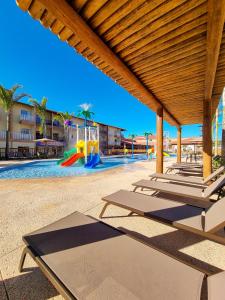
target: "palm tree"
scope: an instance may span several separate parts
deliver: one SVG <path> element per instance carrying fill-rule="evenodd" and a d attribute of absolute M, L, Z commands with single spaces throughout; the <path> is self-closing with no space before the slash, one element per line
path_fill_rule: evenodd
<path fill-rule="evenodd" d="M 146 138 L 146 153 L 148 153 L 148 146 L 149 136 L 152 136 L 152 133 L 148 132 L 145 132 L 144 135 Z"/>
<path fill-rule="evenodd" d="M 132 157 L 133 159 L 134 149 L 134 140 L 136 136 L 135 134 L 132 134 L 129 136 L 132 140 Z"/>
<path fill-rule="evenodd" d="M 64 134 L 66 146 L 66 148 L 68 147 L 69 139 L 69 129 L 72 124 L 73 113 L 69 114 L 71 113 L 67 112 L 63 113 L 64 112 L 59 112 L 54 118 L 54 120 L 56 120 L 60 122 L 62 125 L 63 123 L 64 130 Z"/>
<path fill-rule="evenodd" d="M 29 101 L 34 107 L 36 111 L 36 113 L 40 118 L 41 123 L 40 124 L 40 133 L 43 134 L 43 137 L 46 137 L 46 117 L 47 103 L 48 99 L 45 97 L 43 97 L 40 103 L 35 99 L 30 99 Z"/>
<path fill-rule="evenodd" d="M 0 106 L 2 107 L 6 114 L 6 141 L 5 154 L 5 158 L 8 159 L 9 157 L 9 138 L 11 133 L 10 132 L 10 115 L 12 111 L 13 105 L 17 102 L 24 97 L 28 96 L 30 96 L 24 93 L 17 95 L 15 95 L 16 92 L 18 88 L 22 88 L 22 86 L 17 84 L 15 85 L 9 89 L 4 88 L 1 84 L 0 87 Z"/>
<path fill-rule="evenodd" d="M 84 125 L 86 128 L 87 124 L 87 120 L 90 120 L 94 114 L 94 112 L 90 111 L 90 109 L 92 105 L 91 104 L 83 103 L 85 104 L 81 104 L 80 107 L 81 109 L 78 114 L 78 117 L 83 117 L 84 119 Z"/>

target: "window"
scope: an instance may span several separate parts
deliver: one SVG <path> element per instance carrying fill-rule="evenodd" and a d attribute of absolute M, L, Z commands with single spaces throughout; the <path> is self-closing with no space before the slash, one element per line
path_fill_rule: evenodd
<path fill-rule="evenodd" d="M 21 109 L 21 115 L 26 116 L 30 115 L 28 114 L 30 113 L 26 110 Z"/>
<path fill-rule="evenodd" d="M 24 128 L 21 129 L 21 134 L 23 134 L 27 135 L 31 133 L 30 129 Z"/>
<path fill-rule="evenodd" d="M 53 139 L 57 141 L 59 140 L 59 134 L 57 133 L 53 133 Z"/>

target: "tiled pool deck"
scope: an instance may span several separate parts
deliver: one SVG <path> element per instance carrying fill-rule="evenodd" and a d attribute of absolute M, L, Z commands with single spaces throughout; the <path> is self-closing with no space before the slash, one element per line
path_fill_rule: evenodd
<path fill-rule="evenodd" d="M 131 183 L 143 178 L 147 178 L 149 173 L 154 172 L 155 162 L 137 162 L 137 163 L 84 177 L 6 180 L 0 180 L 0 199 L 1 203 L 0 210 L 0 299 L 25 300 L 63 299 L 45 278 L 31 259 L 27 259 L 25 264 L 26 272 L 19 274 L 18 265 L 23 245 L 21 238 L 23 234 L 28 233 L 38 228 L 48 224 L 77 210 L 97 218 L 103 206 L 101 197 L 122 188 L 132 190 Z M 168 226 L 136 216 L 130 217 L 124 217 L 127 212 L 123 209 L 110 206 L 107 211 L 106 215 L 117 216 L 113 218 L 107 218 L 103 220 L 116 227 L 123 227 L 143 235 L 147 242 L 184 260 L 210 271 L 214 271 L 218 269 L 225 269 L 225 246 L 204 239 L 193 234 L 174 229 Z"/>

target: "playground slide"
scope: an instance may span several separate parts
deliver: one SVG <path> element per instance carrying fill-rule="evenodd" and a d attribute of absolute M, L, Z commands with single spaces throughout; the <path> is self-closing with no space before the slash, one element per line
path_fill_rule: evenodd
<path fill-rule="evenodd" d="M 163 152 L 163 155 L 169 157 L 171 156 L 166 152 Z"/>
<path fill-rule="evenodd" d="M 71 166 L 73 164 L 79 159 L 85 156 L 84 155 L 83 153 L 77 153 L 75 154 L 74 154 L 71 156 L 60 165 L 63 166 Z"/>
<path fill-rule="evenodd" d="M 57 165 L 62 165 L 62 163 L 70 157 L 72 156 L 70 155 L 77 153 L 77 149 L 75 148 L 72 149 L 68 151 L 65 151 L 62 159 L 58 160 Z"/>
<path fill-rule="evenodd" d="M 101 159 L 99 155 L 100 154 L 94 154 L 90 159 L 85 166 L 87 168 L 93 168 L 97 166 L 101 161 Z"/>

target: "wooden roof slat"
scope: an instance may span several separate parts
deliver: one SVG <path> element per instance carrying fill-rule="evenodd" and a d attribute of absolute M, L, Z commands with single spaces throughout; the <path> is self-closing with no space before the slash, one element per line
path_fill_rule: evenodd
<path fill-rule="evenodd" d="M 143 15 L 140 19 L 140 12 L 138 12 L 136 20 L 132 14 L 128 20 L 128 16 L 125 21 L 123 20 L 118 24 L 107 32 L 107 33 L 102 36 L 109 41 L 111 47 L 115 47 L 115 46 L 119 47 L 118 43 L 119 45 L 123 41 L 125 42 L 131 40 L 130 44 L 145 36 L 145 31 L 148 34 L 159 28 L 160 20 L 164 19 L 162 17 L 175 8 L 179 7 L 181 4 L 186 2 L 186 0 L 182 0 L 178 1 L 172 1 L 164 2 L 160 1 L 159 3 L 152 1 L 147 10 L 143 10 Z M 118 52 L 124 48 L 118 48 Z M 206 1 L 202 0 L 200 1 Z M 124 43 L 121 44 L 124 45 Z"/>
<path fill-rule="evenodd" d="M 113 27 L 120 23 L 121 21 L 123 22 L 127 20 L 132 20 L 129 22 L 134 22 L 135 20 L 135 15 L 138 11 L 137 18 L 139 18 L 142 11 L 144 15 L 145 11 L 149 9 L 149 5 L 153 6 L 152 5 L 153 0 L 152 2 L 151 0 L 150 3 L 145 0 L 130 0 L 124 4 L 121 8 L 117 10 L 111 15 L 102 22 L 102 20 L 101 19 L 102 24 L 97 28 L 97 33 L 103 36 L 108 31 Z M 159 1 L 161 2 L 164 0 L 155 0 L 154 2 L 156 6 Z M 117 33 L 119 27 L 115 27 Z"/>
<path fill-rule="evenodd" d="M 193 35 L 194 37 L 197 33 L 201 33 L 202 31 L 197 32 L 200 28 L 201 30 L 201 25 L 204 25 L 206 25 L 206 14 L 205 14 L 201 16 L 169 32 L 167 31 L 166 26 L 161 32 L 161 33 L 160 37 L 150 36 L 144 39 L 142 39 L 138 42 L 131 46 L 119 52 L 120 57 L 125 59 L 126 61 L 130 61 L 132 64 L 132 59 L 133 59 L 141 54 L 150 50 L 160 45 L 161 49 L 161 51 L 164 44 L 167 49 L 171 44 L 172 46 L 177 39 L 179 43 L 182 39 L 184 40 L 187 38 L 188 32 L 193 31 Z M 163 34 L 163 30 L 165 31 L 165 34 Z M 204 29 L 202 28 L 205 32 L 205 26 L 204 27 Z"/>
<path fill-rule="evenodd" d="M 218 60 L 219 56 L 220 48 L 222 37 L 224 27 L 225 15 L 225 0 L 216 1 L 212 0 L 208 0 L 208 13 L 207 36 L 207 52 L 206 61 L 205 86 L 205 99 L 210 100 L 212 96 L 213 87 L 215 79 Z"/>
<path fill-rule="evenodd" d="M 44 27 L 48 28 L 52 26 L 52 25 L 55 21 L 56 19 L 54 15 L 47 11 L 45 11 L 41 18 L 41 23 Z"/>
<path fill-rule="evenodd" d="M 59 33 L 60 34 L 58 34 L 61 40 L 64 41 L 68 40 L 73 34 L 74 33 L 70 30 L 71 29 L 65 26 Z"/>
<path fill-rule="evenodd" d="M 78 12 L 80 12 L 88 0 L 71 0 L 70 3 L 71 6 Z"/>
<path fill-rule="evenodd" d="M 179 26 L 182 26 L 197 17 L 207 12 L 206 11 L 206 7 L 205 0 L 199 0 L 197 5 L 196 0 L 183 1 L 175 1 L 164 3 L 161 7 L 146 15 L 140 20 L 125 29 L 112 39 L 109 38 L 110 46 L 114 48 L 116 52 L 119 52 L 130 46 L 134 44 L 138 49 L 148 43 L 148 41 L 152 41 L 171 31 L 175 29 Z M 192 8 L 196 6 L 196 9 Z M 185 3 L 182 5 L 180 4 Z"/>
<path fill-rule="evenodd" d="M 173 98 L 175 97 L 179 98 L 181 96 L 185 96 L 186 99 L 190 94 L 191 93 L 195 93 L 196 96 L 200 96 L 201 95 L 203 90 L 204 90 L 204 86 L 200 86 L 200 87 L 195 86 L 195 88 L 178 89 L 175 91 L 174 89 L 173 91 L 169 89 L 168 89 L 164 91 L 155 91 L 156 96 L 157 95 L 160 95 L 160 97 L 169 97 Z M 188 100 L 188 104 L 189 106 L 189 102 Z M 180 103 L 180 98 L 179 101 Z"/>
<path fill-rule="evenodd" d="M 40 20 L 45 10 L 45 6 L 41 3 L 37 1 L 33 1 L 30 6 L 29 8 L 29 12 L 32 16 L 35 19 Z"/>
<path fill-rule="evenodd" d="M 149 53 L 152 53 L 152 55 L 160 51 L 165 50 L 171 47 L 181 43 L 187 39 L 198 36 L 203 33 L 204 33 L 206 29 L 206 25 L 205 20 L 202 20 L 202 24 L 193 24 L 195 28 L 188 28 L 188 31 L 186 31 L 173 37 L 172 38 L 161 42 L 156 40 L 148 45 L 147 45 L 142 49 L 140 49 L 129 55 L 128 55 L 122 59 L 128 64 L 133 64 L 143 59 L 147 56 L 149 56 Z"/>
<path fill-rule="evenodd" d="M 50 26 L 50 30 L 55 34 L 58 35 L 61 30 L 65 27 L 63 23 L 57 19 L 56 19 L 54 23 Z"/>
<path fill-rule="evenodd" d="M 29 8 L 32 2 L 32 0 L 16 0 L 17 5 L 24 11 L 27 11 Z"/>
<path fill-rule="evenodd" d="M 150 80 L 148 81 L 150 84 L 151 80 L 151 79 L 156 78 L 157 80 L 157 77 L 162 76 L 162 78 L 168 76 L 173 72 L 176 72 L 177 75 L 181 73 L 191 74 L 195 74 L 195 70 L 198 68 L 200 71 L 200 69 L 204 70 L 205 69 L 204 65 L 203 65 L 205 61 L 205 57 L 203 56 L 202 56 L 200 61 L 200 58 L 193 59 L 191 63 L 188 63 L 188 65 L 184 67 L 185 66 L 180 66 L 176 68 L 177 67 L 167 70 L 165 70 L 161 72 L 156 72 L 152 73 L 150 72 L 142 77 L 140 77 L 143 82 L 145 82 L 145 80 Z M 197 67 L 196 63 L 199 63 L 199 65 Z M 200 64 L 201 63 L 202 63 L 202 67 Z"/>
<path fill-rule="evenodd" d="M 149 82 L 150 81 L 144 80 L 147 81 L 143 83 L 147 84 L 145 85 L 152 84 L 150 85 L 155 87 L 155 88 L 163 86 L 165 83 L 165 87 L 174 85 L 173 84 L 173 82 L 177 81 L 179 83 L 177 84 L 182 84 L 182 80 L 190 80 L 190 84 L 195 84 L 195 82 L 192 82 L 196 79 L 197 81 L 198 76 L 204 76 L 205 72 L 205 70 L 201 70 L 203 71 L 196 73 L 198 72 L 190 73 L 190 72 L 186 75 L 185 76 L 181 73 L 180 73 L 177 75 L 169 76 L 161 78 L 160 81 L 153 80 Z M 163 100 L 166 101 L 166 98 Z"/>
<path fill-rule="evenodd" d="M 195 59 L 201 58 L 206 56 L 205 55 L 204 51 L 196 51 L 196 53 L 194 52 L 189 55 L 187 52 L 187 56 L 180 58 L 171 62 L 171 61 L 167 63 L 164 63 L 163 68 L 160 67 L 160 65 L 150 66 L 138 72 L 139 76 L 139 78 L 141 78 L 149 73 L 153 74 L 159 72 L 161 73 L 170 70 L 175 70 L 180 67 L 184 67 L 189 65 L 190 62 L 194 61 L 198 62 L 199 61 Z"/>
<path fill-rule="evenodd" d="M 175 89 L 181 87 L 186 88 L 184 87 L 192 85 L 196 84 L 196 85 L 201 83 L 202 84 L 204 85 L 204 81 L 201 77 L 200 79 L 197 73 L 196 77 L 194 77 L 190 78 L 189 76 L 185 78 L 181 78 L 180 80 L 176 80 L 176 82 L 172 85 L 171 86 L 171 82 L 166 80 L 163 81 L 157 85 L 154 85 L 154 90 L 164 90 L 166 88 L 171 88 Z"/>
<path fill-rule="evenodd" d="M 157 86 L 159 87 L 154 86 L 153 93 L 158 92 L 171 91 L 169 92 L 190 91 L 196 89 L 198 89 L 204 87 L 204 81 L 194 82 L 196 81 L 191 81 L 189 85 L 187 82 L 182 85 L 180 84 L 176 86 L 171 86 L 171 84 L 166 86 Z"/>
<path fill-rule="evenodd" d="M 167 73 L 165 72 L 161 72 L 159 75 L 158 73 L 156 74 L 149 73 L 149 75 L 147 79 L 147 82 L 152 82 L 155 80 L 153 79 L 158 80 L 160 75 L 160 79 L 167 78 L 172 78 L 172 76 L 178 78 L 184 74 L 185 72 L 185 75 L 194 75 L 199 71 L 203 71 L 204 73 L 204 65 L 200 68 L 199 64 L 197 66 L 196 61 L 186 69 L 184 73 L 184 71 L 183 68 L 178 69 L 178 68 L 171 73 L 175 73 L 173 74 L 170 73 L 172 72 Z M 144 81 L 143 78 L 142 81 Z M 199 60 L 197 61 L 199 62 Z M 189 67 L 191 66 L 191 68 Z M 204 60 L 205 62 L 205 59 Z"/>
<path fill-rule="evenodd" d="M 96 14 L 98 10 L 108 2 L 108 0 L 90 0 L 86 2 L 80 11 L 80 14 L 84 20 L 87 20 Z"/>
<path fill-rule="evenodd" d="M 67 39 L 68 44 L 73 47 L 75 47 L 79 42 L 80 44 L 80 41 L 76 35 L 74 33 L 72 36 Z"/>
<path fill-rule="evenodd" d="M 99 26 L 106 20 L 114 13 L 122 7 L 127 3 L 132 2 L 129 0 L 115 0 L 111 1 L 108 1 L 101 9 L 96 12 L 94 16 L 91 17 L 88 21 L 92 28 L 95 28 Z"/>
<path fill-rule="evenodd" d="M 166 53 L 166 51 L 162 54 L 165 54 L 159 57 L 159 58 L 154 60 L 150 59 L 146 59 L 147 63 L 138 66 L 134 65 L 130 66 L 134 72 L 142 71 L 142 72 L 150 67 L 151 68 L 153 68 L 172 63 L 172 62 L 176 62 L 176 61 L 190 56 L 197 53 L 206 51 L 205 50 L 205 45 L 201 42 L 203 41 L 199 41 L 199 43 L 194 43 L 186 46 L 183 50 L 178 52 L 174 51 L 170 53 Z"/>

